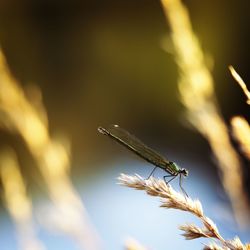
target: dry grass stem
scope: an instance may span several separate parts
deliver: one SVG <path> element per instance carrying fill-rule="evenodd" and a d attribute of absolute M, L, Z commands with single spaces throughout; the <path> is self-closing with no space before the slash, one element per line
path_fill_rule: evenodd
<path fill-rule="evenodd" d="M 220 113 L 217 103 L 214 88 L 214 83 L 212 75 L 205 61 L 205 57 L 198 40 L 193 31 L 188 12 L 180 0 L 161 0 L 164 12 L 171 29 L 171 36 L 176 52 L 175 56 L 180 72 L 178 87 L 179 87 L 180 99 L 186 109 L 186 114 L 189 121 L 208 141 L 217 160 L 219 169 L 222 174 L 222 183 L 229 197 L 237 219 L 240 224 L 246 224 L 249 217 L 249 206 L 245 190 L 242 183 L 243 175 L 239 158 L 230 140 L 227 127 Z M 233 182 L 235 188 L 230 188 Z"/>
<path fill-rule="evenodd" d="M 16 156 L 14 152 L 11 148 L 5 148 L 0 155 L 0 179 L 2 183 L 3 187 L 3 193 L 6 207 L 15 226 L 19 244 L 20 244 L 20 249 L 29 250 L 27 249 L 38 250 L 44 250 L 46 249 L 42 242 L 37 238 L 33 221 L 32 206 L 32 200 L 28 197 L 26 187 L 23 179 L 20 170 Z"/>
<path fill-rule="evenodd" d="M 162 180 L 157 180 L 151 176 L 148 180 L 144 180 L 144 179 L 138 175 L 132 176 L 121 174 L 118 179 L 120 184 L 133 188 L 140 190 L 145 190 L 149 195 L 153 196 L 157 196 L 163 198 L 161 207 L 180 209 L 180 210 L 187 211 L 196 215 L 199 217 L 203 217 L 203 212 L 201 204 L 198 200 L 193 200 L 189 197 L 185 197 L 181 194 L 172 189 L 170 185 L 166 185 L 166 183 Z"/>
<path fill-rule="evenodd" d="M 231 123 L 233 135 L 239 144 L 242 151 L 246 157 L 250 160 L 250 128 L 249 124 L 246 119 L 242 117 L 236 116 L 231 119 Z"/>
<path fill-rule="evenodd" d="M 202 237 L 210 238 L 213 237 L 213 236 L 210 231 L 209 231 L 205 228 L 200 228 L 193 224 L 186 224 L 188 225 L 183 225 L 178 228 L 183 231 L 185 232 L 182 235 L 188 240 L 190 240 Z"/>
<path fill-rule="evenodd" d="M 225 250 L 228 248 L 222 247 L 220 246 L 215 243 L 210 243 L 212 244 L 207 245 L 202 249 L 205 250 Z"/>
<path fill-rule="evenodd" d="M 211 219 L 204 215 L 203 209 L 201 204 L 199 200 L 194 200 L 189 197 L 186 197 L 182 194 L 174 190 L 170 185 L 166 185 L 165 181 L 151 177 L 149 179 L 145 180 L 138 175 L 131 176 L 125 174 L 121 174 L 118 178 L 119 184 L 139 190 L 144 190 L 148 194 L 152 196 L 157 196 L 161 198 L 162 203 L 161 207 L 177 209 L 191 213 L 199 218 L 203 224 L 204 228 L 200 228 L 193 224 L 182 225 L 180 228 L 183 232 L 184 230 L 183 236 L 189 240 L 202 237 L 209 238 L 213 238 L 217 240 L 221 243 L 222 249 L 230 249 L 235 250 L 242 249 L 246 249 L 247 244 L 245 247 L 237 237 L 231 241 L 225 240 L 220 234 L 215 224 Z M 219 248 L 210 248 L 213 249 L 221 249 Z"/>
<path fill-rule="evenodd" d="M 131 238 L 130 238 L 126 240 L 125 243 L 125 249 L 128 250 L 148 250 L 137 241 Z"/>
<path fill-rule="evenodd" d="M 39 111 L 36 105 L 30 102 L 27 98 L 22 88 L 10 73 L 3 54 L 0 49 L 0 122 L 7 131 L 18 133 L 23 139 L 29 149 L 39 168 L 48 187 L 49 193 L 55 207 L 54 211 L 55 215 L 60 219 L 56 221 L 58 230 L 72 238 L 74 242 L 81 248 L 92 250 L 99 249 L 99 240 L 95 231 L 88 218 L 87 213 L 79 196 L 72 185 L 69 175 L 70 161 L 70 156 L 66 143 L 53 139 L 50 135 L 47 122 L 45 109 L 41 101 Z"/>
<path fill-rule="evenodd" d="M 242 89 L 247 99 L 246 103 L 247 101 L 247 105 L 248 103 L 250 106 L 250 94 L 249 90 L 248 90 L 246 85 L 242 78 L 240 76 L 233 67 L 234 66 L 229 66 L 229 69 L 233 77 L 240 86 Z"/>

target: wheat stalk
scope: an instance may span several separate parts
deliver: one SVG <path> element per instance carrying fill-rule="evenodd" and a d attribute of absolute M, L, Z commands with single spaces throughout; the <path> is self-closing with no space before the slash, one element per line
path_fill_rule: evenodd
<path fill-rule="evenodd" d="M 216 243 L 212 243 L 208 245 L 204 245 L 206 246 L 202 249 L 207 250 L 222 250 L 226 249 L 222 247 L 217 245 Z"/>
<path fill-rule="evenodd" d="M 246 97 L 247 98 L 246 103 L 250 105 L 250 94 L 249 90 L 248 90 L 246 85 L 242 78 L 240 76 L 233 67 L 233 66 L 230 65 L 229 68 L 231 74 L 236 81 L 239 85 L 244 93 Z"/>
<path fill-rule="evenodd" d="M 18 242 L 20 249 L 45 250 L 46 248 L 40 240 L 38 239 L 33 219 L 33 210 L 32 201 L 28 194 L 25 181 L 22 175 L 17 157 L 14 150 L 8 147 L 3 148 L 5 149 L 1 149 L 0 156 L 0 180 L 2 184 L 2 195 L 4 200 L 4 204 L 14 224 Z"/>
<path fill-rule="evenodd" d="M 125 243 L 125 249 L 128 250 L 146 250 L 146 248 L 139 243 L 139 242 L 132 238 L 130 238 L 126 240 Z"/>
<path fill-rule="evenodd" d="M 3 125 L 5 130 L 18 133 L 23 139 L 26 145 L 37 164 L 49 190 L 49 194 L 54 206 L 50 216 L 48 214 L 40 221 L 45 225 L 52 225 L 58 231 L 72 238 L 74 243 L 80 247 L 90 250 L 95 250 L 100 249 L 100 241 L 96 231 L 90 221 L 85 207 L 80 197 L 77 193 L 73 185 L 69 175 L 69 171 L 71 164 L 70 153 L 68 149 L 68 144 L 63 140 L 57 140 L 50 135 L 48 125 L 48 121 L 46 117 L 46 111 L 41 102 L 39 112 L 35 105 L 27 98 L 22 88 L 16 79 L 12 76 L 1 48 L 0 49 L 0 126 Z"/>
<path fill-rule="evenodd" d="M 236 116 L 232 118 L 231 121 L 232 134 L 235 139 L 239 144 L 241 150 L 244 155 L 250 160 L 250 127 L 248 122 L 245 118 L 238 116 Z"/>
<path fill-rule="evenodd" d="M 238 116 L 236 116 L 231 119 L 231 122 L 232 132 L 235 139 L 239 144 L 242 151 L 247 158 L 250 159 L 250 127 L 248 122 L 245 118 Z M 245 83 L 241 77 L 232 66 L 229 66 L 229 69 L 233 77 L 242 89 L 247 99 L 246 103 L 250 105 L 250 93 Z"/>
<path fill-rule="evenodd" d="M 205 247 L 204 249 L 228 249 L 233 250 L 248 249 L 249 245 L 244 245 L 237 236 L 234 240 L 225 240 L 220 234 L 218 229 L 213 221 L 204 214 L 203 210 L 202 205 L 198 199 L 194 200 L 189 197 L 186 197 L 182 194 L 176 191 L 168 184 L 168 185 L 162 180 L 151 177 L 149 179 L 145 180 L 138 175 L 131 176 L 125 174 L 121 174 L 118 178 L 119 184 L 139 190 L 144 190 L 148 195 L 160 197 L 162 203 L 160 207 L 177 209 L 191 213 L 200 219 L 203 224 L 203 228 L 199 228 L 199 227 L 193 224 L 188 224 L 180 226 L 180 230 L 184 231 L 183 236 L 188 240 L 190 240 L 202 237 L 209 238 L 213 238 L 217 240 L 221 245 L 220 247 L 214 244 Z"/>
<path fill-rule="evenodd" d="M 163 10 L 171 30 L 171 36 L 176 53 L 175 57 L 180 73 L 178 83 L 180 99 L 185 108 L 187 118 L 194 128 L 202 134 L 208 141 L 218 163 L 217 165 L 220 171 L 223 185 L 229 197 L 237 220 L 240 225 L 247 225 L 249 221 L 249 206 L 246 192 L 243 185 L 243 174 L 240 159 L 231 142 L 227 126 L 221 114 L 216 97 L 214 86 L 214 80 L 211 71 L 207 66 L 205 60 L 205 56 L 200 44 L 198 38 L 194 32 L 192 26 L 188 11 L 181 0 L 161 0 Z M 233 182 L 235 188 L 230 188 Z"/>

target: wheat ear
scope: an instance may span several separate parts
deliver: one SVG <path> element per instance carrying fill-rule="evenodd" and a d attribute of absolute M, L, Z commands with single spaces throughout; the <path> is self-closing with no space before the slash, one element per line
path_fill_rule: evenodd
<path fill-rule="evenodd" d="M 204 214 L 202 206 L 200 200 L 194 200 L 189 197 L 186 197 L 182 194 L 176 191 L 168 184 L 168 185 L 162 180 L 151 177 L 149 179 L 145 180 L 138 175 L 131 176 L 125 174 L 121 174 L 118 178 L 119 184 L 139 190 L 144 190 L 148 195 L 160 197 L 162 203 L 160 207 L 177 209 L 191 213 L 196 216 L 201 220 L 203 224 L 203 229 L 193 224 L 188 224 L 180 226 L 180 230 L 184 231 L 183 235 L 186 239 L 190 240 L 201 237 L 210 238 L 216 239 L 221 245 L 212 244 L 203 248 L 206 249 L 229 249 L 234 250 L 247 249 L 249 250 L 249 244 L 245 245 L 242 243 L 238 237 L 236 237 L 232 240 L 225 240 L 220 234 L 218 229 L 213 221 Z"/>

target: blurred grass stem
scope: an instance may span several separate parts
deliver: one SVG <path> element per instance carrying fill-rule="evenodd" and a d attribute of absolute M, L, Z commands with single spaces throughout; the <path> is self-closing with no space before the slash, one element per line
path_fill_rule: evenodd
<path fill-rule="evenodd" d="M 14 152 L 11 148 L 6 148 L 0 152 L 0 178 L 3 185 L 4 199 L 6 207 L 15 225 L 18 239 L 21 249 L 26 250 L 45 250 L 45 247 L 40 240 L 37 239 L 32 217 L 32 202 L 27 194 L 26 187 L 20 171 L 16 156 Z"/>
<path fill-rule="evenodd" d="M 189 121 L 208 141 L 217 160 L 219 169 L 222 176 L 222 183 L 230 199 L 238 223 L 242 225 L 249 223 L 249 207 L 246 193 L 243 187 L 243 179 L 240 161 L 238 156 L 233 147 L 230 141 L 227 127 L 220 113 L 217 103 L 214 91 L 214 83 L 211 73 L 205 63 L 204 55 L 200 47 L 198 40 L 193 31 L 188 12 L 180 0 L 161 0 L 163 9 L 171 29 L 171 35 L 176 52 L 175 56 L 180 72 L 178 85 L 180 94 L 180 99 L 186 109 L 186 114 Z"/>
<path fill-rule="evenodd" d="M 18 83 L 12 76 L 8 68 L 2 51 L 0 49 L 0 108 L 1 112 L 0 121 L 7 130 L 20 134 L 29 149 L 39 168 L 47 185 L 51 199 L 55 207 L 54 212 L 56 216 L 61 215 L 57 222 L 59 230 L 73 239 L 76 244 L 81 248 L 89 250 L 95 250 L 100 249 L 99 239 L 93 227 L 90 222 L 86 211 L 80 198 L 72 185 L 69 175 L 70 161 L 70 156 L 65 145 L 51 138 L 48 127 L 47 120 L 45 117 L 45 108 L 43 108 L 43 115 L 37 111 L 35 107 L 26 97 L 21 87 Z"/>
<path fill-rule="evenodd" d="M 250 127 L 248 122 L 245 118 L 238 116 L 231 118 L 231 123 L 233 135 L 239 144 L 241 150 L 246 157 L 250 160 Z"/>
<path fill-rule="evenodd" d="M 233 67 L 234 66 L 229 66 L 229 69 L 233 77 L 242 89 L 247 99 L 246 103 L 247 101 L 247 105 L 248 103 L 250 106 L 250 94 L 249 90 L 248 90 L 246 85 L 242 78 L 240 76 Z"/>

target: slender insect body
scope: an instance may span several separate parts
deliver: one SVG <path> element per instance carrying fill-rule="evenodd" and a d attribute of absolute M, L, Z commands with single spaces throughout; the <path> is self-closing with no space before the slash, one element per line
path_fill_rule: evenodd
<path fill-rule="evenodd" d="M 138 139 L 134 136 L 129 133 L 125 130 L 121 128 L 117 125 L 112 125 L 107 128 L 99 127 L 98 130 L 101 133 L 108 136 L 124 146 L 151 164 L 155 165 L 154 169 L 150 174 L 148 178 L 152 175 L 156 168 L 160 168 L 170 174 L 165 176 L 164 175 L 164 179 L 167 184 L 179 175 L 180 177 L 179 186 L 180 184 L 181 189 L 186 196 L 188 196 L 184 189 L 183 189 L 181 185 L 182 175 L 188 176 L 188 172 L 185 168 L 180 168 L 176 163 L 169 161 L 165 158 L 144 144 Z M 167 177 L 172 177 L 169 181 L 166 180 Z"/>

